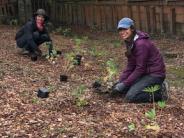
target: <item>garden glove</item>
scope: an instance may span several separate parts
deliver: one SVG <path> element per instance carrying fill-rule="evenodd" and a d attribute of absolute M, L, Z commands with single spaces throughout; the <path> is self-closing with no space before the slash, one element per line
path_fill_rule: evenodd
<path fill-rule="evenodd" d="M 113 84 L 112 86 L 111 89 L 112 91 L 118 83 L 121 83 L 118 81 L 114 83 Z"/>
<path fill-rule="evenodd" d="M 126 87 L 123 82 L 120 82 L 116 84 L 113 89 L 113 92 L 122 92 L 125 88 Z"/>

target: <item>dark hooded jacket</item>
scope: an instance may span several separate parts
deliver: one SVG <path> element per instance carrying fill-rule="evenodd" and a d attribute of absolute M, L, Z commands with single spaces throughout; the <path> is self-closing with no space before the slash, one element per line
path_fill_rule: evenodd
<path fill-rule="evenodd" d="M 17 46 L 21 48 L 22 48 L 26 45 L 28 45 L 32 48 L 34 49 L 37 48 L 38 44 L 39 46 L 39 42 L 34 39 L 34 32 L 39 32 L 36 34 L 39 34 L 39 36 L 43 36 L 42 35 L 46 37 L 47 39 L 45 40 L 49 41 L 51 40 L 49 35 L 45 27 L 45 25 L 43 31 L 38 31 L 36 24 L 35 17 L 32 17 L 26 24 L 22 26 L 18 32 L 16 34 L 15 39 L 17 43 Z"/>
<path fill-rule="evenodd" d="M 126 69 L 124 70 L 120 76 L 120 80 L 119 81 L 124 83 L 127 86 L 129 86 L 133 84 L 136 80 L 144 75 L 149 75 L 158 77 L 165 78 L 165 65 L 162 57 L 159 51 L 154 45 L 149 38 L 149 35 L 143 32 L 137 31 L 135 37 L 134 35 L 134 39 L 131 44 L 126 44 L 127 48 L 127 49 L 131 49 L 131 53 L 128 57 L 128 61 Z"/>

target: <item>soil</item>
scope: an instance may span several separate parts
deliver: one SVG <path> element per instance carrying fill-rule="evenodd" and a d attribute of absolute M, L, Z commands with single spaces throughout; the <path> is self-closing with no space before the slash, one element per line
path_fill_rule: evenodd
<path fill-rule="evenodd" d="M 162 109 L 156 108 L 157 115 L 155 120 L 161 129 L 157 130 L 147 129 L 144 126 L 153 123 L 149 119 L 145 117 L 145 113 L 152 108 L 152 104 L 140 104 L 126 103 L 123 96 L 111 98 L 108 93 L 100 94 L 93 91 L 92 84 L 98 79 L 107 75 L 105 68 L 105 62 L 112 57 L 119 65 L 119 73 L 114 78 L 114 83 L 118 78 L 119 74 L 126 64 L 126 59 L 124 55 L 124 47 L 114 47 L 112 42 L 118 38 L 117 34 L 111 33 L 107 33 L 91 32 L 87 30 L 82 30 L 79 35 L 85 35 L 89 38 L 82 48 L 84 51 L 81 65 L 73 67 L 67 75 L 69 75 L 68 82 L 62 83 L 59 77 L 62 73 L 63 65 L 63 57 L 59 56 L 54 62 L 49 62 L 45 57 L 38 57 L 38 60 L 33 62 L 30 57 L 24 55 L 20 55 L 16 46 L 15 35 L 18 27 L 4 26 L 0 26 L 0 95 L 0 137 L 32 137 L 36 138 L 45 137 L 78 137 L 82 138 L 95 137 L 109 138 L 130 137 L 134 138 L 139 137 L 158 137 L 163 138 L 177 137 L 179 138 L 184 137 L 184 89 L 183 85 L 178 84 L 184 80 L 184 73 L 177 75 L 176 71 L 181 72 L 184 67 L 184 41 L 178 39 L 158 38 L 154 38 L 153 41 L 160 50 L 164 57 L 166 63 L 167 73 L 167 79 L 170 84 L 169 99 L 166 103 L 166 107 Z M 51 35 L 55 48 L 63 53 L 69 52 L 76 47 L 71 37 L 66 37 L 52 33 Z M 48 88 L 50 92 L 48 98 L 37 98 L 37 90 L 41 87 Z M 91 47 L 95 47 L 99 51 L 103 53 L 95 56 L 89 53 Z M 167 52 L 175 52 L 179 56 L 172 58 L 168 58 L 163 55 Z M 75 96 L 81 86 L 85 86 L 85 93 L 80 97 Z M 75 101 L 80 99 L 80 103 L 85 102 L 78 107 Z M 129 128 L 130 124 L 134 124 L 135 127 L 131 132 Z M 45 54 L 47 50 L 42 44 L 41 49 Z M 87 101 L 81 100 L 81 97 Z"/>

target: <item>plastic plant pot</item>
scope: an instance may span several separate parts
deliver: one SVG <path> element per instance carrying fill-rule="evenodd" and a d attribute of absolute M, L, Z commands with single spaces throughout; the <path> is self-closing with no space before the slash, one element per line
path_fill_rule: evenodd
<path fill-rule="evenodd" d="M 101 83 L 97 81 L 95 81 L 92 85 L 92 87 L 96 89 L 100 87 L 101 87 Z"/>
<path fill-rule="evenodd" d="M 67 82 L 68 78 L 68 76 L 64 75 L 60 75 L 60 81 L 63 82 Z"/>
<path fill-rule="evenodd" d="M 57 55 L 61 55 L 63 53 L 61 51 L 57 50 Z"/>
<path fill-rule="evenodd" d="M 47 98 L 49 96 L 49 92 L 47 88 L 39 88 L 38 93 L 37 91 L 37 96 L 40 98 Z"/>
<path fill-rule="evenodd" d="M 81 61 L 82 57 L 81 55 L 76 55 L 74 58 L 74 65 L 81 65 Z"/>

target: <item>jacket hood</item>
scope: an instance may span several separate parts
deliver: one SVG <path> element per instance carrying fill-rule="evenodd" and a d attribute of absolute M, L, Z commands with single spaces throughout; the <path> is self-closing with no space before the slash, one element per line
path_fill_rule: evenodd
<path fill-rule="evenodd" d="M 150 37 L 147 33 L 140 31 L 136 31 L 136 36 L 134 37 L 134 41 L 138 40 L 139 39 L 148 39 Z M 137 38 L 136 39 L 136 37 L 137 37 Z"/>

